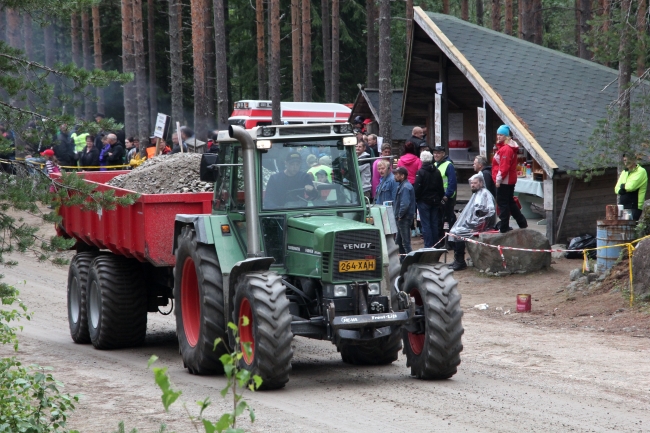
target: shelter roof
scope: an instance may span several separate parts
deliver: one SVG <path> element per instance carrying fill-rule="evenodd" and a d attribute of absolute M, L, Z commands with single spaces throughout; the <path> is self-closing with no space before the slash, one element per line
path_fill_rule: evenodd
<path fill-rule="evenodd" d="M 440 58 L 443 54 L 450 60 L 449 85 L 449 102 L 458 106 L 476 107 L 482 105 L 483 99 L 505 123 L 511 126 L 518 141 L 528 150 L 550 175 L 556 170 L 564 171 L 578 168 L 576 159 L 581 149 L 581 142 L 587 142 L 598 122 L 606 117 L 608 105 L 617 98 L 617 70 L 556 51 L 446 15 L 428 12 L 416 7 L 413 40 L 408 64 L 404 103 L 402 108 L 403 122 L 421 124 L 427 113 L 423 95 L 434 90 Z M 455 91 L 454 85 L 468 81 L 475 89 Z"/>

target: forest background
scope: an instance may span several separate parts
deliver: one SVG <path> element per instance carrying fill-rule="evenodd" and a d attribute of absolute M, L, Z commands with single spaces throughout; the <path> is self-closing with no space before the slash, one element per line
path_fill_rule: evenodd
<path fill-rule="evenodd" d="M 134 80 L 125 84 L 114 82 L 104 89 L 85 88 L 86 92 L 72 92 L 63 80 L 51 81 L 55 98 L 59 97 L 60 104 L 49 104 L 56 110 L 90 122 L 98 111 L 124 124 L 127 136 L 149 137 L 157 112 L 171 114 L 173 120 L 195 127 L 200 138 L 205 138 L 208 130 L 225 124 L 235 101 L 243 99 L 272 99 L 274 73 L 278 75 L 280 99 L 286 101 L 324 101 L 353 103 L 358 91 L 357 84 L 378 89 L 381 69 L 389 66 L 390 88 L 401 88 L 404 84 L 409 33 L 412 20 L 413 1 L 357 0 L 119 0 L 83 1 L 62 15 L 36 9 L 12 8 L 12 0 L 0 1 L 0 39 L 12 47 L 23 51 L 26 59 L 51 67 L 72 63 L 81 68 L 111 70 L 133 74 Z M 560 51 L 617 68 L 620 64 L 622 35 L 627 35 L 628 71 L 644 74 L 647 57 L 647 0 L 426 0 L 417 4 L 425 10 L 444 13 Z M 380 39 L 379 12 L 381 3 L 389 5 L 390 38 Z M 383 42 L 390 45 L 390 62 L 379 63 L 379 47 Z M 276 51 L 273 39 L 273 16 L 278 19 L 280 40 Z M 273 54 L 278 51 L 279 67 L 274 67 Z M 74 93 L 74 101 L 65 99 Z"/>

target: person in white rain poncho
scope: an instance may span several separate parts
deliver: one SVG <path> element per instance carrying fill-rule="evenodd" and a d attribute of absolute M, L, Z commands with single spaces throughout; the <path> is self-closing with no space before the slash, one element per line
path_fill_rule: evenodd
<path fill-rule="evenodd" d="M 496 223 L 496 207 L 494 198 L 490 192 L 485 188 L 485 183 L 482 173 L 477 173 L 470 178 L 470 187 L 473 194 L 465 207 L 450 231 L 450 240 L 455 241 L 454 250 L 454 262 L 449 266 L 456 271 L 466 269 L 467 265 L 464 258 L 465 250 L 465 242 L 459 239 L 455 239 L 453 235 L 465 237 L 469 237 L 476 233 L 486 231 L 493 228 Z"/>

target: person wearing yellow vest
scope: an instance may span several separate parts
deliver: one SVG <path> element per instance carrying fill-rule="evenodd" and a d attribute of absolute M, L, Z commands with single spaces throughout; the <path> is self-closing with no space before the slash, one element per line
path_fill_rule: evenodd
<path fill-rule="evenodd" d="M 89 133 L 79 133 L 75 132 L 71 134 L 71 138 L 74 142 L 75 152 L 79 153 L 83 151 L 86 147 L 86 139 L 89 135 Z"/>
<path fill-rule="evenodd" d="M 624 206 L 624 209 L 631 209 L 633 220 L 638 221 L 642 213 L 647 189 L 648 178 L 646 170 L 637 163 L 636 159 L 632 156 L 624 155 L 623 160 L 625 167 L 620 176 L 615 187 L 615 191 L 619 196 L 619 204 Z"/>
<path fill-rule="evenodd" d="M 446 154 L 445 148 L 441 146 L 435 146 L 433 150 L 433 156 L 437 167 L 443 179 L 443 187 L 445 191 L 444 196 L 442 197 L 440 206 L 441 212 L 438 219 L 438 235 L 441 239 L 444 235 L 444 223 L 447 222 L 450 229 L 456 221 L 454 210 L 456 204 L 457 192 L 457 182 L 455 168 L 452 162 Z M 438 243 L 438 239 L 434 242 Z"/>

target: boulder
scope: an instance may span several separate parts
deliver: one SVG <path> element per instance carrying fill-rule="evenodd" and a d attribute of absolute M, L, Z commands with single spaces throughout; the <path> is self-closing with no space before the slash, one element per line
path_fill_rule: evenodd
<path fill-rule="evenodd" d="M 504 249 L 503 253 L 507 264 L 504 270 L 501 256 L 497 248 L 467 242 L 467 249 L 476 269 L 485 269 L 489 268 L 498 272 L 517 273 L 537 271 L 543 269 L 549 269 L 551 264 L 551 252 L 528 252 Z M 519 229 L 504 233 L 480 233 L 477 241 L 490 245 L 499 245 L 503 247 L 511 247 L 529 249 L 550 249 L 550 243 L 546 237 L 537 231 L 529 229 Z"/>
<path fill-rule="evenodd" d="M 632 262 L 633 284 L 635 297 L 639 299 L 645 299 L 650 298 L 650 239 L 646 239 L 638 243 L 634 252 Z"/>

